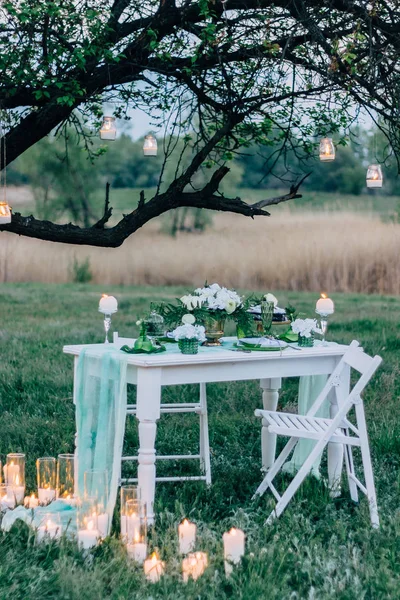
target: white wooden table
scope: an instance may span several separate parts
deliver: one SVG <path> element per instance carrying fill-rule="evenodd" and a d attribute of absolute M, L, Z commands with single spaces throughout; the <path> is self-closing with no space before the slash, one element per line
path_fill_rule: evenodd
<path fill-rule="evenodd" d="M 283 377 L 331 374 L 347 348 L 345 345 L 329 344 L 298 350 L 292 348 L 279 352 L 258 352 L 244 353 L 218 348 L 216 352 L 205 351 L 201 347 L 198 355 L 182 355 L 176 347 L 176 353 L 148 355 L 135 355 L 123 354 L 127 364 L 127 383 L 137 385 L 137 417 L 139 425 L 138 484 L 141 491 L 141 497 L 147 504 L 148 517 L 150 524 L 154 519 L 153 502 L 154 504 L 156 471 L 155 462 L 155 444 L 158 420 L 160 416 L 161 390 L 162 386 L 196 383 L 253 380 L 260 380 L 263 409 L 276 410 Z M 331 486 L 339 485 L 343 459 L 343 447 L 339 444 L 330 444 L 328 450 L 328 473 Z M 275 459 L 276 435 L 268 432 L 267 423 L 263 421 L 261 435 L 262 457 L 262 467 L 267 470 Z M 349 371 L 343 374 L 330 398 L 331 418 L 337 413 L 337 402 L 340 397 L 349 393 Z M 64 353 L 74 355 L 75 359 L 75 372 L 79 354 L 86 345 L 73 345 L 63 347 Z M 99 345 L 99 349 L 104 347 L 103 343 Z M 96 347 L 91 345 L 92 351 Z"/>

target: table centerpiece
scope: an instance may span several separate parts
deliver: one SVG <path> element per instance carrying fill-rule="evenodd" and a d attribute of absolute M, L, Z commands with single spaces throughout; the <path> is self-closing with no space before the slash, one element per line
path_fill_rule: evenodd
<path fill-rule="evenodd" d="M 248 313 L 248 309 L 252 302 L 252 298 L 243 299 L 235 290 L 230 290 L 215 283 L 209 286 L 206 282 L 204 287 L 195 289 L 192 293 L 183 296 L 177 300 L 177 304 L 162 304 L 157 308 L 158 313 L 162 315 L 169 326 L 175 327 L 186 313 L 192 314 L 197 323 L 202 323 L 205 329 L 205 346 L 221 346 L 220 338 L 224 335 L 225 320 L 230 319 L 243 326 L 248 325 L 252 320 L 252 315 Z"/>

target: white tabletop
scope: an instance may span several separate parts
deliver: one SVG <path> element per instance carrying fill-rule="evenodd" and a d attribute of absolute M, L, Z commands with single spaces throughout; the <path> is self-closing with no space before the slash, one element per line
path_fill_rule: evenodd
<path fill-rule="evenodd" d="M 64 353 L 77 356 L 85 349 L 90 349 L 90 354 L 95 357 L 97 349 L 99 358 L 106 348 L 113 349 L 130 365 L 138 367 L 163 367 L 183 365 L 194 365 L 224 363 L 230 362 L 241 363 L 260 361 L 266 361 L 279 359 L 283 361 L 294 359 L 342 356 L 349 346 L 329 342 L 324 345 L 317 341 L 315 347 L 297 349 L 297 345 L 293 344 L 296 348 L 292 347 L 285 348 L 281 351 L 256 351 L 246 352 L 224 349 L 225 346 L 209 348 L 200 347 L 197 355 L 185 355 L 180 352 L 177 344 L 169 345 L 167 353 L 153 354 L 129 354 L 119 350 L 119 347 L 113 344 L 67 345 L 62 349 Z M 229 340 L 234 341 L 235 337 Z"/>

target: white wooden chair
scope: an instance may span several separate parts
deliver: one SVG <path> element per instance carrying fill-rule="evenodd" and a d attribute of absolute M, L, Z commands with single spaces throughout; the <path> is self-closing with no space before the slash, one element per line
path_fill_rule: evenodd
<path fill-rule="evenodd" d="M 262 494 L 269 488 L 277 501 L 275 508 L 269 516 L 267 522 L 271 522 L 275 518 L 280 516 L 303 481 L 310 471 L 314 462 L 329 442 L 336 442 L 344 445 L 345 462 L 350 492 L 353 501 L 358 501 L 358 487 L 368 498 L 371 522 L 374 527 L 379 527 L 379 520 L 364 409 L 361 393 L 383 360 L 378 356 L 371 358 L 358 348 L 358 342 L 353 341 L 313 405 L 305 416 L 281 412 L 256 409 L 255 414 L 268 422 L 268 430 L 279 435 L 289 437 L 289 441 L 275 461 L 255 493 L 255 497 Z M 300 439 L 309 439 L 317 441 L 314 448 L 283 494 L 281 496 L 272 483 L 290 454 Z M 338 398 L 338 412 L 332 419 L 318 418 L 314 416 L 332 389 L 336 386 L 344 369 L 349 367 L 358 372 L 360 377 L 346 398 Z M 360 447 L 364 474 L 365 485 L 356 477 L 352 451 L 353 446 Z M 348 413 L 355 407 L 355 425 L 348 420 Z"/>
<path fill-rule="evenodd" d="M 195 402 L 185 403 L 162 403 L 160 407 L 161 414 L 196 413 L 200 419 L 200 429 L 199 454 L 173 455 L 156 455 L 156 460 L 199 460 L 202 475 L 196 476 L 179 476 L 157 477 L 155 482 L 168 482 L 201 480 L 205 481 L 207 485 L 211 485 L 211 472 L 208 421 L 206 387 L 206 383 L 200 383 L 199 401 Z M 119 337 L 118 332 L 114 332 L 113 337 L 113 343 L 119 348 L 124 345 L 133 346 L 135 339 Z M 132 404 L 127 404 L 127 415 L 136 415 L 136 405 Z M 135 456 L 122 456 L 122 462 L 129 461 L 137 461 L 139 457 Z M 120 478 L 121 483 L 133 483 L 137 482 L 137 478 Z"/>

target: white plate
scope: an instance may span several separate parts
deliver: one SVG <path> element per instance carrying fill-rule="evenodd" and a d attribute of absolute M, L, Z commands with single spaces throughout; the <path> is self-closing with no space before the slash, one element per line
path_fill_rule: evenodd
<path fill-rule="evenodd" d="M 280 348 L 285 347 L 288 345 L 286 342 L 278 340 L 261 337 L 251 337 L 247 338 L 242 338 L 237 341 L 240 343 L 254 345 L 258 345 L 262 347 L 273 347 Z"/>

